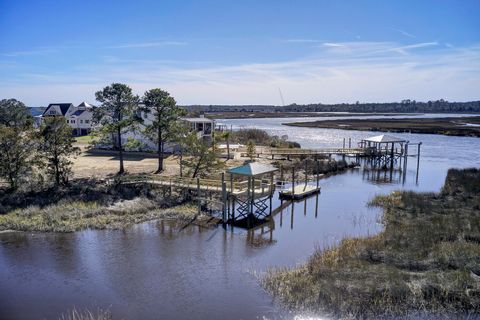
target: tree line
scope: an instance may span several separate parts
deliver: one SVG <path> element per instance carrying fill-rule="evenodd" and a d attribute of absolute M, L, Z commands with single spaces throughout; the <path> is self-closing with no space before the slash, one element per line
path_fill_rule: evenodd
<path fill-rule="evenodd" d="M 398 102 L 378 103 L 362 103 L 358 102 L 354 103 L 326 104 L 319 103 L 315 104 L 292 104 L 284 106 L 264 105 L 196 105 L 186 106 L 186 110 L 200 112 L 378 112 L 423 113 L 455 113 L 460 112 L 467 113 L 471 112 L 476 113 L 480 112 L 480 101 L 458 102 L 450 102 L 442 99 L 423 102 L 407 99 Z"/>
<path fill-rule="evenodd" d="M 101 137 L 111 137 L 112 147 L 119 153 L 119 174 L 125 173 L 122 138 L 129 131 L 138 130 L 141 124 L 141 132 L 157 145 L 158 166 L 155 174 L 164 171 L 164 147 L 166 142 L 176 142 L 186 157 L 181 157 L 181 166 L 186 168 L 192 177 L 208 175 L 223 165 L 217 158 L 218 150 L 186 128 L 179 118 L 187 113 L 176 104 L 175 100 L 167 91 L 157 88 L 146 91 L 142 97 L 133 94 L 132 89 L 126 84 L 114 83 L 96 92 L 95 96 L 99 104 L 93 111 L 94 134 Z M 55 186 L 67 185 L 72 173 L 72 159 L 81 152 L 74 144 L 73 132 L 64 117 L 49 116 L 43 118 L 40 128 L 33 128 L 33 118 L 24 103 L 14 99 L 5 99 L 0 101 L 0 178 L 6 180 L 13 191 L 23 183 L 27 183 L 37 175 L 48 177 Z M 147 115 L 150 121 L 146 122 L 142 114 Z"/>

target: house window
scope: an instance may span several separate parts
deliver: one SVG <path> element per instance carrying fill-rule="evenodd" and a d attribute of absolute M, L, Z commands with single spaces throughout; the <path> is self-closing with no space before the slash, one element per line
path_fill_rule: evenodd
<path fill-rule="evenodd" d="M 51 115 L 55 115 L 56 114 L 55 110 L 50 110 L 49 113 Z"/>
<path fill-rule="evenodd" d="M 69 120 L 67 119 L 66 121 L 68 125 L 69 121 Z"/>
<path fill-rule="evenodd" d="M 89 120 L 85 120 L 85 124 L 89 124 L 90 121 Z"/>
<path fill-rule="evenodd" d="M 83 124 L 83 120 L 80 120 L 80 124 Z"/>
<path fill-rule="evenodd" d="M 75 120 L 71 120 L 71 123 L 74 124 L 75 124 Z"/>

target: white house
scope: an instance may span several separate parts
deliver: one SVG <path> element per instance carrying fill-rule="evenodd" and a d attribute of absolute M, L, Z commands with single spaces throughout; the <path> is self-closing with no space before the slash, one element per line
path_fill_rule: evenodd
<path fill-rule="evenodd" d="M 213 133 L 215 128 L 215 120 L 207 118 L 202 115 L 199 117 L 185 117 L 180 119 L 185 122 L 190 128 L 192 132 L 196 132 L 199 138 L 210 139 L 213 137 Z"/>
<path fill-rule="evenodd" d="M 89 134 L 92 128 L 93 106 L 85 102 L 83 102 L 76 107 L 70 103 L 54 103 L 50 104 L 42 114 L 42 118 L 54 116 L 60 116 L 65 118 L 67 123 L 73 130 L 73 134 L 76 136 L 80 136 Z"/>
<path fill-rule="evenodd" d="M 201 116 L 199 117 L 191 118 L 187 117 L 181 118 L 180 117 L 181 121 L 185 122 L 188 128 L 190 128 L 192 132 L 196 132 L 198 137 L 208 140 L 211 140 L 213 136 L 215 125 L 215 120 Z M 154 116 L 150 113 L 141 112 L 138 116 L 142 117 L 144 123 L 140 125 L 138 129 L 132 132 L 128 132 L 122 135 L 122 143 L 124 144 L 130 138 L 140 141 L 147 149 L 153 150 L 157 150 L 157 146 L 152 140 L 145 136 L 142 132 L 145 128 L 145 126 L 150 125 L 153 121 Z M 171 153 L 175 151 L 176 144 L 168 143 L 164 143 L 164 152 Z"/>

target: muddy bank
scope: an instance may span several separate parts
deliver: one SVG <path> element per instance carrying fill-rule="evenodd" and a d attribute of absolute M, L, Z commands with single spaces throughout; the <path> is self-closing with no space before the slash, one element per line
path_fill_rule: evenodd
<path fill-rule="evenodd" d="M 420 312 L 436 314 L 463 315 L 480 313 L 480 170 L 476 169 L 449 170 L 444 187 L 440 193 L 395 192 L 388 196 L 379 196 L 372 201 L 372 205 L 382 206 L 384 210 L 382 221 L 386 229 L 375 237 L 345 239 L 337 247 L 315 252 L 305 265 L 295 269 L 271 271 L 262 281 L 264 286 L 275 298 L 286 306 L 294 309 L 336 316 L 342 318 L 365 318 L 404 315 Z"/>
<path fill-rule="evenodd" d="M 411 119 L 407 118 L 401 119 L 362 119 L 331 120 L 310 122 L 300 122 L 286 123 L 284 125 L 302 127 L 325 128 L 348 130 L 377 131 L 400 132 L 438 134 L 457 136 L 471 136 L 480 137 L 480 117 L 465 117 L 463 118 L 419 118 Z"/>

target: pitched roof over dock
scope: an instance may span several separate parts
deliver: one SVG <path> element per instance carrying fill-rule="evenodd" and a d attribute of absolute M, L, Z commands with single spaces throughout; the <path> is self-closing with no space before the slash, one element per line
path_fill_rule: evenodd
<path fill-rule="evenodd" d="M 279 170 L 275 167 L 270 165 L 258 163 L 256 162 L 251 162 L 251 163 L 228 170 L 228 173 L 235 174 L 252 177 L 258 176 L 269 173 L 272 173 Z"/>
<path fill-rule="evenodd" d="M 369 142 L 382 143 L 398 143 L 407 142 L 407 140 L 389 135 L 382 134 L 384 135 L 380 135 L 372 137 L 370 137 L 363 140 Z"/>

